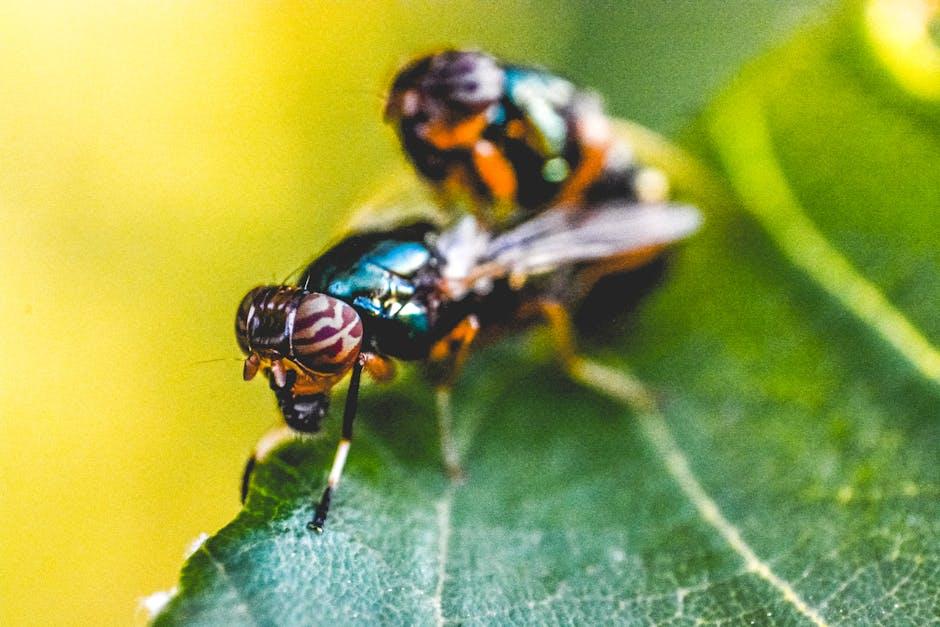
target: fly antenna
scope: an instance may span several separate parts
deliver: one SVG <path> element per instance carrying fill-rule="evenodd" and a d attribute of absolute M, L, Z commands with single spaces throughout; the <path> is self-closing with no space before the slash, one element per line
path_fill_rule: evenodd
<path fill-rule="evenodd" d="M 188 366 L 192 366 L 203 365 L 213 363 L 229 361 L 244 361 L 244 357 L 224 357 L 218 358 L 194 361 L 187 364 Z"/>
<path fill-rule="evenodd" d="M 287 285 L 291 278 L 299 274 L 302 269 L 307 265 L 307 262 L 303 262 L 290 271 L 282 280 L 277 283 L 278 285 L 285 286 Z"/>

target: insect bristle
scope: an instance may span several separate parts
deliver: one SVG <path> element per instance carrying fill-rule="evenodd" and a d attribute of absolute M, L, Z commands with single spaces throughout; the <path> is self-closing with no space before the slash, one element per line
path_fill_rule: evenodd
<path fill-rule="evenodd" d="M 294 268 L 285 276 L 280 281 L 276 281 L 272 275 L 272 281 L 275 281 L 275 284 L 281 286 L 287 286 L 293 284 L 292 278 L 299 276 L 302 270 L 310 264 L 305 261 Z"/>
<path fill-rule="evenodd" d="M 214 363 L 234 361 L 243 362 L 245 358 L 243 357 L 220 357 L 222 358 L 217 358 L 202 360 L 193 361 L 185 364 L 188 367 L 192 367 L 204 365 Z"/>

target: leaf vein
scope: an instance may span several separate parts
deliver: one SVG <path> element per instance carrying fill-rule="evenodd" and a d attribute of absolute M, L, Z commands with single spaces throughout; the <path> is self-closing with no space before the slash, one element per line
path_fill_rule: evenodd
<path fill-rule="evenodd" d="M 451 515 L 456 491 L 460 485 L 457 481 L 451 480 L 439 500 L 435 503 L 437 536 L 437 576 L 432 598 L 432 604 L 436 626 L 441 627 L 448 622 L 443 609 L 443 594 L 447 576 L 447 566 L 450 550 L 450 542 L 453 531 Z M 443 388 L 438 390 L 436 408 L 441 437 L 440 439 L 442 459 L 449 465 L 459 468 L 462 463 L 462 448 L 453 438 L 451 432 L 453 421 L 451 393 L 449 389 Z M 468 447 L 474 434 L 472 432 L 463 444 Z"/>
<path fill-rule="evenodd" d="M 209 542 L 204 542 L 199 548 L 208 558 L 232 592 L 236 599 L 238 609 L 247 616 L 253 625 L 260 625 L 260 623 L 253 613 L 249 605 L 239 589 L 235 585 L 228 573 L 227 569 L 223 562 L 216 557 L 208 548 Z"/>
<path fill-rule="evenodd" d="M 432 599 L 436 623 L 439 627 L 444 625 L 447 621 L 443 611 L 443 593 L 447 575 L 447 564 L 449 553 L 450 539 L 452 532 L 451 514 L 454 496 L 455 486 L 448 486 L 443 496 L 436 503 L 438 539 L 437 552 L 437 577 Z"/>
<path fill-rule="evenodd" d="M 637 415 L 644 433 L 665 465 L 670 475 L 693 505 L 701 518 L 719 534 L 736 554 L 743 560 L 746 570 L 762 579 L 769 584 L 797 611 L 818 627 L 828 625 L 818 610 L 810 606 L 802 599 L 789 582 L 778 576 L 766 561 L 762 560 L 746 542 L 737 527 L 726 518 L 715 501 L 709 496 L 693 472 L 685 455 L 672 435 L 663 417 L 649 393 L 637 388 L 639 383 L 617 371 L 591 361 L 583 361 L 573 372 L 574 377 L 584 384 L 631 407 Z M 638 400 L 637 392 L 642 393 L 644 398 Z"/>

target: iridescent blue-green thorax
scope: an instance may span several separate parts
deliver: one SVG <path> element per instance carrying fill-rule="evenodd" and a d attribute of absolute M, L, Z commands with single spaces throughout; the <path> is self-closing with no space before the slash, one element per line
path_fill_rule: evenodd
<path fill-rule="evenodd" d="M 577 92 L 569 81 L 539 69 L 511 65 L 505 67 L 505 100 L 518 110 L 535 132 L 537 139 L 532 143 L 543 158 L 549 159 L 563 155 L 569 140 L 569 124 L 566 118 L 568 110 L 575 104 Z M 505 120 L 494 120 L 495 123 L 501 123 Z"/>
<path fill-rule="evenodd" d="M 450 330 L 446 308 L 440 301 L 436 287 L 440 278 L 439 261 L 423 238 L 432 228 L 428 225 L 415 225 L 389 232 L 357 235 L 347 238 L 326 252 L 306 270 L 300 281 L 300 287 L 311 291 L 323 293 L 348 303 L 354 307 L 362 319 L 367 342 L 371 348 L 381 354 L 403 359 L 420 359 L 426 357 L 431 345 Z"/>

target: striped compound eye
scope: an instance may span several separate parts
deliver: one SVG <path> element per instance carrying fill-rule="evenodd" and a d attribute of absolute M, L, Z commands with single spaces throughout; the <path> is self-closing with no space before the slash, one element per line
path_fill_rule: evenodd
<path fill-rule="evenodd" d="M 310 293 L 302 298 L 297 307 L 293 323 L 291 337 L 292 358 L 303 366 L 316 373 L 328 375 L 341 373 L 351 367 L 360 352 L 363 334 L 362 322 L 356 311 L 349 305 L 337 299 L 318 293 Z"/>

